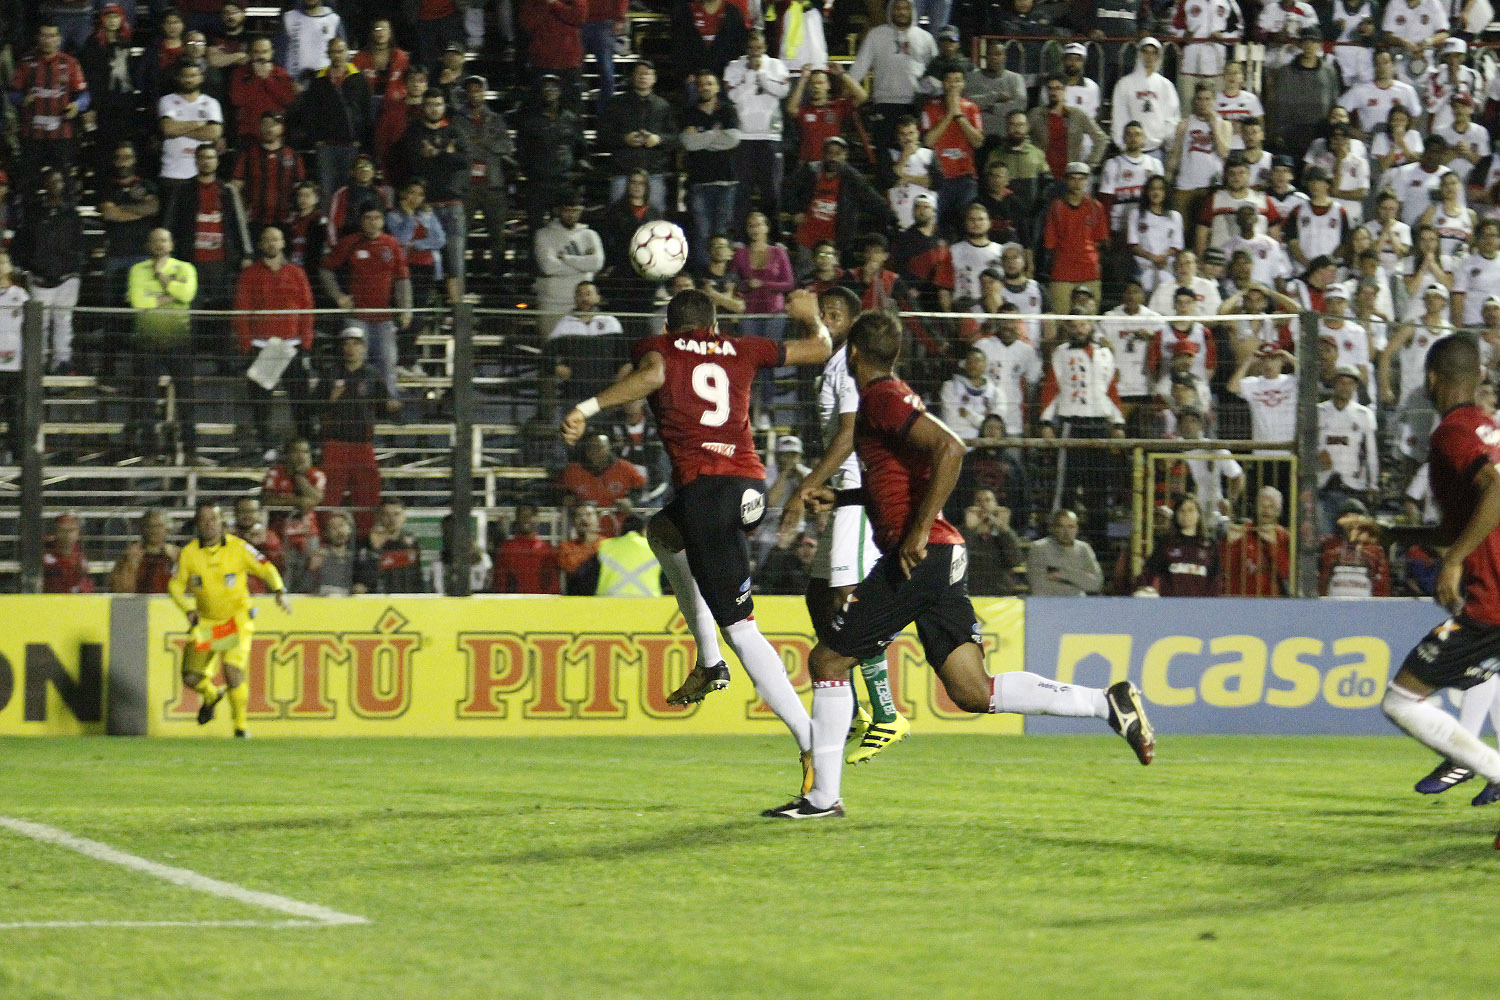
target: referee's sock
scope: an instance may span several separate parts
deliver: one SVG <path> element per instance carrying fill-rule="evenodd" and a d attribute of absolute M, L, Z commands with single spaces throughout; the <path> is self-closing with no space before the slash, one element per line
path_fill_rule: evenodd
<path fill-rule="evenodd" d="M 230 706 L 234 729 L 239 730 L 247 730 L 247 718 L 248 691 L 247 684 L 242 681 L 240 684 L 228 687 L 227 694 Z"/>
<path fill-rule="evenodd" d="M 757 692 L 778 717 L 785 723 L 798 743 L 799 749 L 805 751 L 812 748 L 812 725 L 809 715 L 788 676 L 784 661 L 761 633 L 753 618 L 748 618 L 724 627 L 725 637 L 751 678 Z M 847 734 L 852 705 L 847 705 L 842 721 L 843 733 Z M 838 746 L 844 743 L 841 735 Z"/>
<path fill-rule="evenodd" d="M 853 710 L 854 695 L 850 679 L 814 681 L 812 711 L 814 786 L 807 796 L 809 802 L 816 808 L 827 809 L 840 800 L 844 744 L 848 729 L 848 721 Z"/>
<path fill-rule="evenodd" d="M 1472 771 L 1493 782 L 1500 781 L 1500 753 L 1480 741 L 1478 737 L 1464 730 L 1459 721 L 1440 709 L 1426 703 L 1423 698 L 1392 683 L 1388 687 L 1382 702 L 1382 710 L 1398 726 L 1414 738 L 1447 759 Z"/>
<path fill-rule="evenodd" d="M 1052 715 L 1056 716 L 1109 718 L 1109 708 L 1105 693 L 1102 689 L 1060 683 L 1037 674 L 1023 671 L 1015 671 L 993 675 L 990 708 L 991 713 L 1012 713 L 1026 715 Z"/>
<path fill-rule="evenodd" d="M 882 725 L 894 722 L 898 714 L 894 702 L 890 686 L 888 662 L 883 653 L 860 663 L 860 670 L 863 676 L 870 700 L 872 720 L 875 725 Z"/>
<path fill-rule="evenodd" d="M 681 612 L 697 644 L 699 660 L 705 667 L 715 666 L 723 659 L 719 644 L 716 623 L 691 572 L 685 550 L 675 552 L 652 543 L 651 547 L 671 586 Z"/>

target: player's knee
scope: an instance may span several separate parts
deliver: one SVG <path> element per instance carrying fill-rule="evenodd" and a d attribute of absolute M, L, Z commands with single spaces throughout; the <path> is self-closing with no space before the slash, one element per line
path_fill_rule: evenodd
<path fill-rule="evenodd" d="M 809 675 L 814 682 L 847 678 L 855 661 L 836 652 L 823 643 L 819 643 L 812 652 L 809 658 Z"/>
<path fill-rule="evenodd" d="M 647 526 L 647 534 L 648 544 L 653 548 L 660 548 L 675 552 L 681 551 L 684 546 L 680 533 L 672 520 L 659 512 L 651 518 Z"/>

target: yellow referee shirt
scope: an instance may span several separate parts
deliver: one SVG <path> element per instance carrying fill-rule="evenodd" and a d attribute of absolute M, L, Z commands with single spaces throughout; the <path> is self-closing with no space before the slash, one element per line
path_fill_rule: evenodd
<path fill-rule="evenodd" d="M 225 534 L 220 543 L 204 548 L 196 537 L 181 550 L 175 573 L 167 586 L 172 598 L 185 613 L 196 610 L 202 620 L 224 621 L 248 610 L 251 606 L 248 585 L 248 575 L 258 576 L 271 591 L 284 590 L 284 584 L 275 566 L 253 546 L 236 536 Z"/>

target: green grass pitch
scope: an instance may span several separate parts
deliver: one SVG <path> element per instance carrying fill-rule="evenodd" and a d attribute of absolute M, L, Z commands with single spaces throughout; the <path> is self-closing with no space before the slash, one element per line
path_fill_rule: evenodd
<path fill-rule="evenodd" d="M 1500 812 L 1469 807 L 1475 781 L 1434 800 L 1409 791 L 1434 759 L 1402 738 L 1192 738 L 1164 735 L 1155 765 L 1141 769 L 1116 737 L 916 737 L 846 777 L 847 820 L 802 824 L 759 819 L 756 811 L 789 798 L 797 766 L 787 740 L 756 737 L 457 740 L 146 741 L 142 740 L 0 740 L 0 814 L 53 825 L 149 859 L 368 918 L 369 925 L 303 928 L 29 928 L 0 930 L 0 997 L 9 1000 L 594 998 L 947 997 L 1416 998 L 1431 1000 L 1494 996 L 1500 855 L 1490 847 Z M 273 915 L 0 830 L 0 922 L 275 919 Z"/>

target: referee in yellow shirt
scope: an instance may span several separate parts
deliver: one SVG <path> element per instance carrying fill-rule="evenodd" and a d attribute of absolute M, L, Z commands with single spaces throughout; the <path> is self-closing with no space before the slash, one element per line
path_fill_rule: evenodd
<path fill-rule="evenodd" d="M 244 666 L 252 645 L 254 609 L 251 605 L 247 576 L 258 576 L 274 594 L 278 606 L 289 615 L 291 611 L 280 574 L 264 555 L 239 537 L 225 533 L 221 510 L 212 503 L 199 503 L 195 516 L 196 538 L 184 546 L 168 588 L 172 597 L 188 618 L 191 642 L 184 654 L 182 674 L 184 685 L 198 692 L 203 700 L 198 715 L 199 725 L 211 722 L 218 703 L 228 695 L 236 737 L 247 737 L 247 696 Z M 213 683 L 211 667 L 216 656 L 222 659 L 227 687 L 221 690 Z"/>

